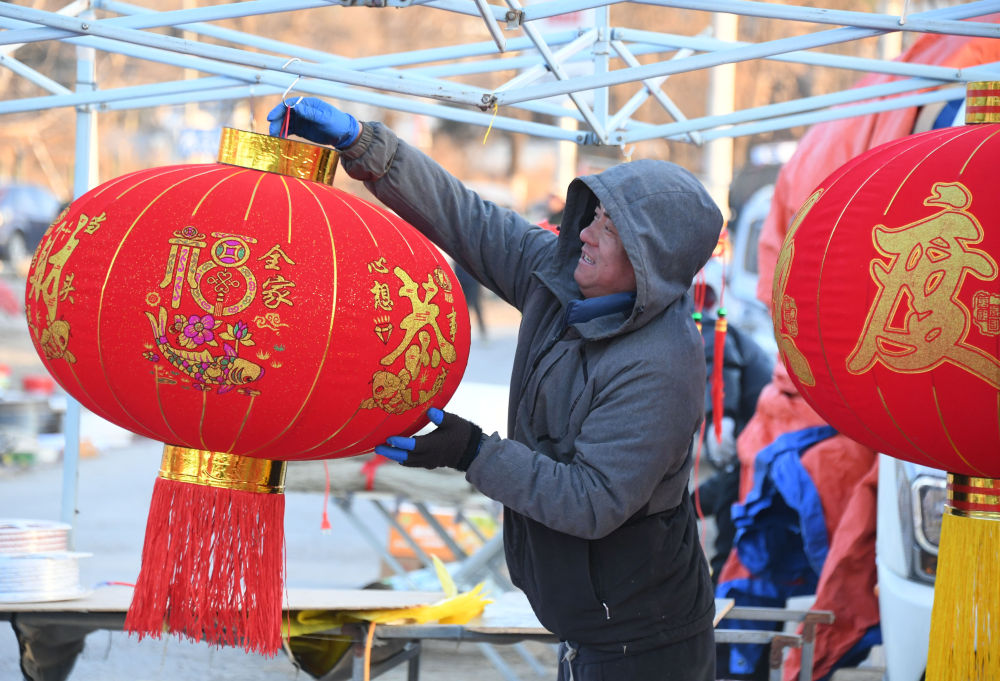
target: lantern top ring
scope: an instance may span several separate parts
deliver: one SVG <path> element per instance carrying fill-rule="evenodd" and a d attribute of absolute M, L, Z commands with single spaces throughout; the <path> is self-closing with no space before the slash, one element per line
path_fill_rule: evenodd
<path fill-rule="evenodd" d="M 305 142 L 229 128 L 223 128 L 219 147 L 218 162 L 226 164 L 279 174 L 329 185 L 333 183 L 339 156 L 335 149 Z"/>

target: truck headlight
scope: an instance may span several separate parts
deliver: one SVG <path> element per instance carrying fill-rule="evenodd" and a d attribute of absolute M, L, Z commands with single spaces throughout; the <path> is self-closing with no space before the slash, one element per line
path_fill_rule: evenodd
<path fill-rule="evenodd" d="M 902 462 L 897 462 L 897 479 L 899 483 L 900 501 L 899 507 L 901 524 L 904 529 L 904 546 L 908 547 L 907 562 L 911 578 L 933 585 L 936 576 L 938 551 L 946 494 L 946 478 L 944 473 Z"/>
<path fill-rule="evenodd" d="M 946 479 L 920 475 L 913 482 L 911 486 L 912 491 L 913 511 L 915 523 L 915 540 L 921 548 L 929 553 L 937 554 L 940 541 L 943 513 L 946 499 Z"/>

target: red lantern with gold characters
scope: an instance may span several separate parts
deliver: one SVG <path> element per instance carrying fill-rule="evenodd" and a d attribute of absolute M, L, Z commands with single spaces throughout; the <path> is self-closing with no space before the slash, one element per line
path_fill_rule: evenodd
<path fill-rule="evenodd" d="M 936 130 L 895 140 L 856 157 L 829 176 L 804 203 L 790 227 L 778 259 L 772 296 L 776 338 L 781 356 L 802 396 L 832 425 L 852 439 L 886 454 L 949 472 L 931 632 L 928 679 L 1000 679 L 1000 369 L 1000 194 L 996 185 L 996 161 L 1000 156 L 1000 126 L 983 124 Z M 971 83 L 968 89 L 967 122 L 1000 121 L 999 83 Z"/>
<path fill-rule="evenodd" d="M 349 456 L 367 452 L 391 434 L 412 434 L 425 424 L 428 407 L 445 407 L 464 373 L 470 341 L 469 317 L 456 277 L 439 250 L 412 227 L 387 210 L 331 186 L 338 156 L 331 148 L 225 128 L 218 163 L 164 167 L 130 173 L 100 185 L 73 202 L 46 234 L 35 253 L 27 280 L 26 309 L 31 337 L 49 373 L 83 406 L 114 424 L 166 444 L 149 516 L 142 566 L 125 628 L 157 637 L 162 630 L 272 654 L 280 648 L 283 552 L 283 480 L 285 461 Z"/>

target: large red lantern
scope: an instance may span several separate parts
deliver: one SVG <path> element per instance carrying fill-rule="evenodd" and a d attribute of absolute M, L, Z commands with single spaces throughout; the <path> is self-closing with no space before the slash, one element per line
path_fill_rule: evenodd
<path fill-rule="evenodd" d="M 220 163 L 163 167 L 128 174 L 103 184 L 74 201 L 42 239 L 29 270 L 26 304 L 30 334 L 47 369 L 67 392 L 100 417 L 166 445 L 152 504 L 143 563 L 126 628 L 156 636 L 163 629 L 270 653 L 280 648 L 283 461 L 340 457 L 367 452 L 389 435 L 414 432 L 426 423 L 425 410 L 446 405 L 464 373 L 470 338 L 468 313 L 457 280 L 438 248 L 391 212 L 330 186 L 337 161 L 334 150 L 300 142 L 226 129 L 220 147 Z M 185 540 L 191 534 L 212 540 Z"/>
<path fill-rule="evenodd" d="M 858 156 L 830 175 L 805 202 L 791 225 L 777 262 L 772 299 L 776 338 L 790 376 L 811 406 L 841 432 L 876 451 L 949 471 L 949 494 L 940 549 L 928 679 L 1000 679 L 1000 587 L 1000 314 L 1000 194 L 996 187 L 996 162 L 1000 155 L 1000 125 L 974 125 L 933 131 L 893 141 Z M 982 97 L 983 84 L 970 85 L 970 97 Z M 970 98 L 969 112 L 977 111 Z"/>

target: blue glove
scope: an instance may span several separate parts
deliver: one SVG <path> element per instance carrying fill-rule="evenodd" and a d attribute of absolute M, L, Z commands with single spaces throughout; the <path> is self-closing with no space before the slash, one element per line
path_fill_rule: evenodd
<path fill-rule="evenodd" d="M 281 137 L 286 111 L 291 112 L 287 133 L 296 135 L 315 143 L 331 145 L 338 149 L 347 148 L 355 141 L 360 133 L 360 125 L 356 118 L 317 98 L 305 97 L 300 99 L 290 107 L 283 102 L 274 107 L 268 114 L 267 119 L 270 123 L 269 132 L 271 136 Z"/>
<path fill-rule="evenodd" d="M 413 437 L 389 436 L 386 445 L 375 446 L 375 453 L 400 463 L 405 466 L 431 469 L 441 467 L 450 467 L 465 472 L 479 451 L 482 438 L 482 431 L 478 426 L 463 418 L 436 408 L 430 408 L 426 414 L 438 428 L 426 435 Z"/>

